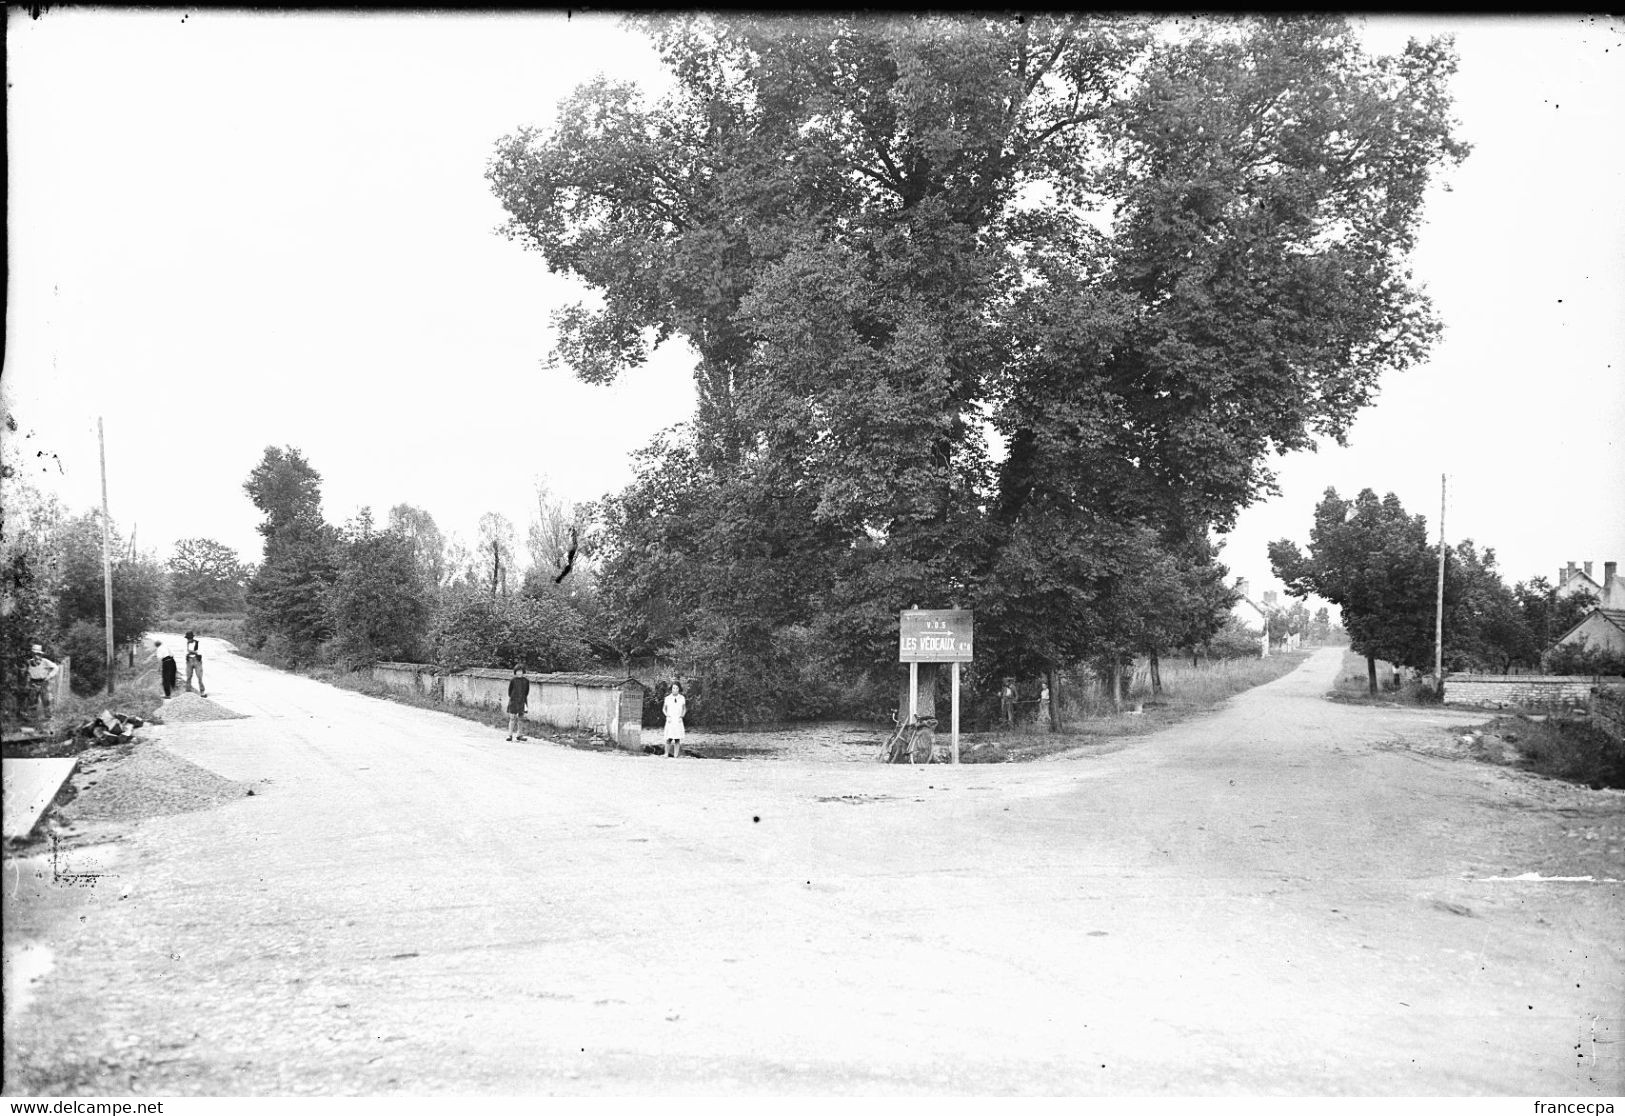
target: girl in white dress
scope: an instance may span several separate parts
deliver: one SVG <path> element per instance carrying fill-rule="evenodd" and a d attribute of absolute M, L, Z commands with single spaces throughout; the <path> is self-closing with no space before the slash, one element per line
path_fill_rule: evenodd
<path fill-rule="evenodd" d="M 680 756 L 681 744 L 685 733 L 684 718 L 686 711 L 686 701 L 680 683 L 674 681 L 663 703 L 663 710 L 665 718 L 665 754 L 667 758 Z"/>

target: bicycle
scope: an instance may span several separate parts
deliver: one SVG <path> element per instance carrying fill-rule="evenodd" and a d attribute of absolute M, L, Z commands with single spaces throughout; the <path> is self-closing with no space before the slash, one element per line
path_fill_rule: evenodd
<path fill-rule="evenodd" d="M 901 721 L 893 711 L 894 732 L 884 745 L 878 758 L 882 763 L 894 763 L 927 764 L 936 762 L 934 732 L 937 721 L 935 717 L 915 715 L 907 721 Z"/>

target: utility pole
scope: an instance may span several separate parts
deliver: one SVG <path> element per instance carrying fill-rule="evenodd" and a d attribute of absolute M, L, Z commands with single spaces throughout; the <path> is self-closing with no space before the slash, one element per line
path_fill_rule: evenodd
<path fill-rule="evenodd" d="M 1441 698 L 1443 693 L 1442 660 L 1442 629 L 1445 557 L 1445 539 L 1444 530 L 1446 477 L 1441 473 L 1441 508 L 1439 524 L 1439 542 L 1435 636 L 1434 677 Z"/>
<path fill-rule="evenodd" d="M 98 416 L 98 435 L 101 471 L 104 586 L 105 653 L 106 683 L 107 694 L 112 695 L 115 689 L 114 675 L 116 666 L 114 640 L 110 523 L 108 507 L 105 442 L 102 417 Z"/>

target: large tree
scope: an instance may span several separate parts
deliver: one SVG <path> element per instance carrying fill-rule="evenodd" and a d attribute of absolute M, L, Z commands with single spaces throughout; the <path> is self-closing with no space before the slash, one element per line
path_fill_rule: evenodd
<path fill-rule="evenodd" d="M 241 612 L 246 606 L 245 588 L 251 571 L 243 564 L 234 550 L 215 540 L 207 538 L 189 538 L 178 541 L 168 562 L 170 601 L 172 610 L 192 610 L 209 613 Z"/>
<path fill-rule="evenodd" d="M 1466 152 L 1449 134 L 1449 45 L 1414 42 L 1395 58 L 1367 58 L 1347 27 L 1333 19 L 1180 21 L 1070 16 L 968 19 L 941 17 L 774 19 L 696 16 L 644 21 L 674 78 L 673 92 L 651 105 L 631 85 L 600 79 L 575 92 L 549 129 L 525 129 L 501 142 L 488 172 L 515 238 L 594 290 L 601 302 L 560 315 L 558 355 L 588 381 L 606 382 L 645 359 L 649 342 L 681 335 L 696 351 L 697 412 L 684 447 L 697 502 L 718 508 L 704 551 L 708 563 L 793 550 L 801 614 L 782 618 L 775 562 L 743 563 L 729 585 L 730 621 L 751 630 L 810 620 L 854 664 L 888 657 L 898 607 L 973 603 L 988 618 L 977 636 L 995 666 L 1039 646 L 1070 657 L 1080 630 L 1094 652 L 1136 641 L 1138 562 L 1185 554 L 1272 485 L 1268 455 L 1342 434 L 1381 376 L 1415 362 L 1435 333 L 1428 305 L 1404 268 L 1432 173 Z M 649 528 L 604 537 L 606 572 L 615 549 L 649 552 Z M 657 551 L 693 532 L 671 518 Z M 670 478 L 646 474 L 637 484 L 671 489 Z"/>
<path fill-rule="evenodd" d="M 337 576 L 337 534 L 323 519 L 321 508 L 321 477 L 296 448 L 268 447 L 243 487 L 264 518 L 258 528 L 265 538 L 264 558 L 249 583 L 246 593 L 250 636 L 260 647 L 273 635 L 281 640 L 281 651 L 295 661 L 311 658 L 318 643 L 332 635 L 327 598 Z"/>
<path fill-rule="evenodd" d="M 410 540 L 418 567 L 426 575 L 430 588 L 437 588 L 445 583 L 450 575 L 447 541 L 429 511 L 401 502 L 389 510 L 387 529 Z"/>

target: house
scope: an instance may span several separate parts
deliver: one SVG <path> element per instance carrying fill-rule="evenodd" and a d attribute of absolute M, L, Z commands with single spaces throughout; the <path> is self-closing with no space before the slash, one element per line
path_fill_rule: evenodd
<path fill-rule="evenodd" d="M 1613 654 L 1625 655 L 1625 609 L 1618 609 L 1597 607 L 1592 609 L 1572 628 L 1555 642 L 1552 649 L 1567 646 L 1577 646 L 1582 643 L 1590 650 Z"/>
<path fill-rule="evenodd" d="M 1234 589 L 1241 595 L 1231 608 L 1231 615 L 1238 625 L 1249 630 L 1257 629 L 1261 632 L 1260 639 L 1260 656 L 1266 658 L 1269 654 L 1269 612 L 1266 606 L 1254 601 L 1249 594 L 1249 582 L 1244 578 L 1238 578 Z"/>
<path fill-rule="evenodd" d="M 1598 603 L 1584 615 L 1579 622 L 1552 645 L 1552 650 L 1561 647 L 1583 645 L 1591 650 L 1614 654 L 1625 654 L 1625 584 L 1617 573 L 1617 562 L 1611 561 L 1604 563 L 1601 583 L 1592 577 L 1592 562 L 1585 562 L 1580 570 L 1572 560 L 1560 572 L 1556 593 L 1561 598 L 1581 591 L 1591 593 Z"/>
<path fill-rule="evenodd" d="M 1571 560 L 1564 568 L 1559 569 L 1556 590 L 1558 598 L 1567 597 L 1579 592 L 1588 592 L 1596 598 L 1599 607 L 1607 609 L 1625 609 L 1625 583 L 1618 577 L 1616 561 L 1605 562 L 1603 576 L 1600 582 L 1593 577 L 1593 563 L 1589 561 L 1583 562 L 1583 569 Z"/>
<path fill-rule="evenodd" d="M 1268 629 L 1268 616 L 1273 615 L 1281 611 L 1283 607 L 1280 601 L 1278 592 L 1273 590 L 1263 592 L 1263 606 L 1266 611 L 1266 633 Z M 1288 631 L 1278 642 L 1279 649 L 1290 651 L 1295 651 L 1299 649 L 1301 637 L 1297 632 Z"/>

